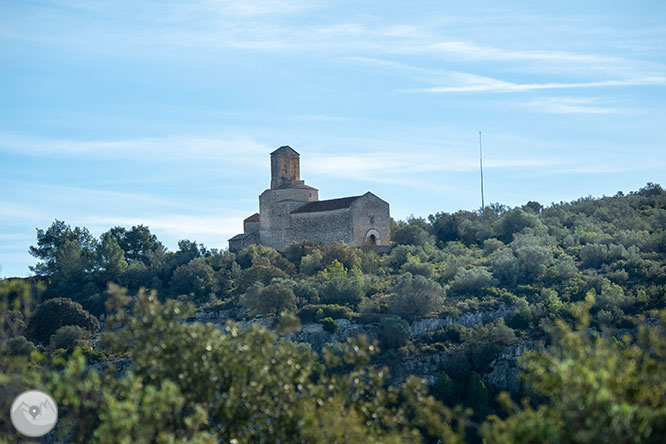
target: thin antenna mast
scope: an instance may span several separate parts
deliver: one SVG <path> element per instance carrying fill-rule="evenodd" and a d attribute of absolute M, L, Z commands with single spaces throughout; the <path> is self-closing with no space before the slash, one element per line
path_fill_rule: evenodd
<path fill-rule="evenodd" d="M 483 211 L 485 207 L 484 196 L 483 170 L 482 153 L 482 145 L 481 132 L 479 132 L 479 137 L 480 159 L 480 169 L 481 189 L 481 193 L 482 205 L 481 209 L 483 213 Z"/>

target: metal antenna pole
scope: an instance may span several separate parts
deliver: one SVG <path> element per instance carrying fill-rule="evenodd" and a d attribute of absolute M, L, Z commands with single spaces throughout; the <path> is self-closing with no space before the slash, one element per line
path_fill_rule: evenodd
<path fill-rule="evenodd" d="M 481 209 L 483 213 L 483 211 L 485 207 L 484 196 L 484 192 L 483 173 L 482 152 L 482 145 L 481 132 L 479 132 L 479 136 L 480 158 L 480 167 L 481 189 L 481 193 L 482 205 Z"/>

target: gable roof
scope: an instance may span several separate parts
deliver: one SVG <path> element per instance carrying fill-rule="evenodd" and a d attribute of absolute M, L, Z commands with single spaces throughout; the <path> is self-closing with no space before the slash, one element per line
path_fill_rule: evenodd
<path fill-rule="evenodd" d="M 300 154 L 288 145 L 286 145 L 280 147 L 274 151 L 270 153 L 271 156 L 279 153 L 283 151 L 288 151 L 297 155 L 300 156 Z"/>
<path fill-rule="evenodd" d="M 244 218 L 244 223 L 247 222 L 247 223 L 252 222 L 258 222 L 260 221 L 260 217 L 259 213 L 255 213 L 245 219 Z"/>
<path fill-rule="evenodd" d="M 362 196 L 353 196 L 349 197 L 310 202 L 292 211 L 291 214 L 309 213 L 327 211 L 349 208 L 353 202 Z"/>

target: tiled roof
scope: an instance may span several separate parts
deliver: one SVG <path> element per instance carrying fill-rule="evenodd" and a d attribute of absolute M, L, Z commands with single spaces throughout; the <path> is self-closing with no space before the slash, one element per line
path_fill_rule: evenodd
<path fill-rule="evenodd" d="M 334 199 L 311 202 L 304 205 L 291 212 L 291 214 L 307 213 L 327 211 L 349 208 L 353 202 L 362 196 L 352 196 L 354 197 L 349 197 Z"/>
<path fill-rule="evenodd" d="M 248 217 L 243 221 L 245 222 L 258 222 L 260 221 L 260 217 L 259 213 L 254 213 L 254 214 Z"/>
<path fill-rule="evenodd" d="M 270 154 L 272 155 L 277 153 L 281 151 L 289 151 L 294 153 L 297 155 L 299 155 L 299 153 L 289 146 L 287 145 L 280 147 L 271 153 Z"/>

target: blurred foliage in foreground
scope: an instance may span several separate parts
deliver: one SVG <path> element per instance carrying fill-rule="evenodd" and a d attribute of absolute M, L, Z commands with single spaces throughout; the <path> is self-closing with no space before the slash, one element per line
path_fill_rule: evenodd
<path fill-rule="evenodd" d="M 126 310 L 130 299 L 120 287 L 111 287 L 109 303 L 112 313 L 103 339 L 106 350 L 114 357 L 129 357 L 134 361 L 130 371 L 119 374 L 109 366 L 87 367 L 81 349 L 77 348 L 68 358 L 48 362 L 36 351 L 31 357 L 3 355 L 1 359 L 2 410 L 7 412 L 12 398 L 26 387 L 37 387 L 53 395 L 59 405 L 60 415 L 57 433 L 62 442 L 123 443 L 164 443 L 183 442 L 206 443 L 369 443 L 462 442 L 463 412 L 449 410 L 428 395 L 425 381 L 411 379 L 399 388 L 387 386 L 387 372 L 367 365 L 376 348 L 361 338 L 342 346 L 326 348 L 321 359 L 306 346 L 282 340 L 271 333 L 258 328 L 242 329 L 230 322 L 223 332 L 205 324 L 178 322 L 193 309 L 173 299 L 161 305 L 155 293 L 141 292 L 132 299 L 131 314 Z M 10 424 L 3 424 L 1 443 L 14 442 Z"/>
<path fill-rule="evenodd" d="M 223 332 L 205 324 L 178 322 L 193 309 L 178 301 L 158 302 L 156 294 L 142 291 L 130 299 L 123 288 L 111 286 L 109 304 L 110 318 L 103 339 L 105 348 L 114 358 L 129 357 L 134 362 L 129 371 L 119 372 L 111 366 L 87 366 L 81 347 L 67 357 L 50 358 L 35 351 L 29 356 L 0 356 L 0 408 L 6 412 L 14 396 L 26 388 L 40 388 L 52 394 L 58 403 L 61 417 L 56 432 L 59 442 L 122 443 L 221 443 L 377 443 L 465 443 L 465 430 L 489 443 L 523 443 L 664 442 L 666 431 L 666 311 L 652 323 L 640 328 L 636 339 L 603 337 L 588 328 L 589 308 L 594 302 L 592 297 L 576 305 L 579 323 L 575 331 L 561 321 L 552 331 L 552 347 L 523 356 L 524 378 L 531 395 L 519 404 L 502 394 L 506 412 L 500 416 L 491 415 L 481 424 L 472 421 L 467 410 L 446 408 L 428 394 L 424 381 L 412 378 L 400 387 L 388 386 L 386 371 L 367 365 L 376 348 L 362 339 L 326 349 L 321 358 L 304 345 L 282 340 L 270 332 L 255 327 L 242 331 L 236 324 L 228 323 Z M 9 423 L 2 426 L 1 443 L 17 442 Z"/>

